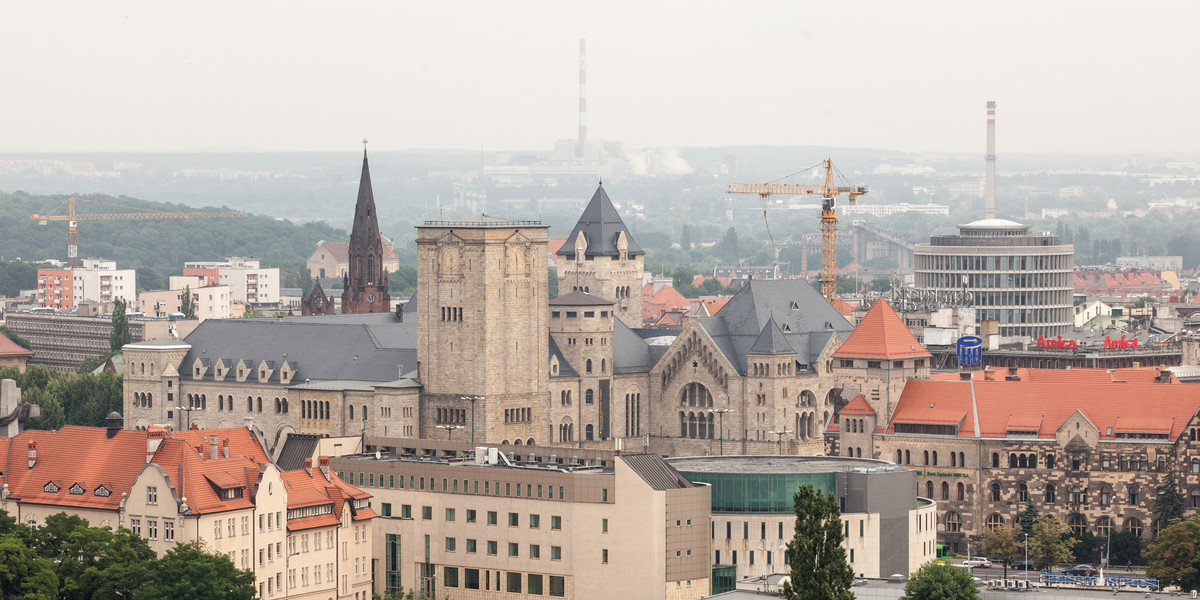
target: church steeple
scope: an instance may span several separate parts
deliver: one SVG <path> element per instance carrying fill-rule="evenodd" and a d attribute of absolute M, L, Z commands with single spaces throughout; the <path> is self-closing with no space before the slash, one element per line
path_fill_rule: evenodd
<path fill-rule="evenodd" d="M 344 283 L 342 313 L 391 312 L 390 297 L 387 290 L 387 276 L 382 266 L 383 254 L 367 154 L 365 147 L 353 225 L 348 250 L 349 267 Z"/>

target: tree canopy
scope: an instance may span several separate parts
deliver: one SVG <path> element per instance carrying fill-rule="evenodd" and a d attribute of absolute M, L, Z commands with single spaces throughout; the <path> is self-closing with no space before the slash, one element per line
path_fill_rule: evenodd
<path fill-rule="evenodd" d="M 1028 540 L 1029 559 L 1040 569 L 1045 570 L 1054 565 L 1072 560 L 1072 549 L 1075 544 L 1075 540 L 1069 536 L 1070 528 L 1055 514 L 1046 514 L 1037 518 L 1032 526 L 1033 531 Z"/>
<path fill-rule="evenodd" d="M 1174 472 L 1168 471 L 1162 485 L 1157 488 L 1157 493 L 1153 506 L 1160 529 L 1168 527 L 1171 521 L 1183 517 L 1185 509 L 1185 498 L 1176 483 Z"/>
<path fill-rule="evenodd" d="M 22 392 L 22 400 L 40 406 L 41 416 L 26 423 L 27 429 L 57 430 L 64 425 L 105 427 L 107 414 L 114 411 L 122 413 L 123 405 L 122 377 L 112 372 L 96 373 L 58 373 L 40 365 L 30 366 L 23 374 L 16 367 L 0 367 L 0 378 L 14 380 Z"/>
<path fill-rule="evenodd" d="M 1186 520 L 1175 519 L 1160 532 L 1158 538 L 1149 545 L 1146 554 L 1148 565 L 1146 572 L 1147 576 L 1159 578 L 1161 584 L 1180 586 L 1183 590 L 1200 589 L 1200 515 Z"/>
<path fill-rule="evenodd" d="M 981 544 L 984 553 L 1003 562 L 1004 576 L 1007 577 L 1007 570 L 1008 564 L 1023 555 L 1024 548 L 1023 544 L 1017 541 L 1017 529 L 1011 525 L 1006 523 L 987 529 L 984 533 Z"/>
<path fill-rule="evenodd" d="M 790 600 L 851 600 L 854 596 L 851 590 L 854 582 L 854 574 L 847 561 L 846 550 L 841 546 L 844 539 L 839 504 L 834 497 L 817 489 L 811 484 L 803 484 L 793 496 L 796 517 L 794 538 L 786 545 L 790 566 L 790 582 L 784 582 L 784 596 Z"/>
<path fill-rule="evenodd" d="M 932 562 L 924 565 L 905 584 L 905 592 L 900 600 L 976 600 L 980 597 L 970 570 L 950 565 L 943 565 Z"/>
<path fill-rule="evenodd" d="M 110 349 L 113 351 L 119 351 L 125 345 L 130 343 L 132 339 L 132 335 L 126 313 L 126 302 L 121 298 L 114 299 L 114 307 L 112 315 L 112 331 L 110 335 Z"/>

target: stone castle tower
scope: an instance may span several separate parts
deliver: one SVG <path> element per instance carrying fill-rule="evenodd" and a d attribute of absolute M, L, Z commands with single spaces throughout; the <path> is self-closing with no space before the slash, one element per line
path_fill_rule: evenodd
<path fill-rule="evenodd" d="M 524 443 L 548 443 L 548 433 L 541 421 L 548 396 L 549 317 L 547 269 L 548 227 L 536 221 L 513 221 L 483 216 L 453 221 L 428 221 L 417 228 L 418 289 L 417 294 L 419 376 L 423 387 L 421 438 L 437 436 L 437 425 L 462 425 L 461 439 L 469 439 L 473 430 L 475 442 L 520 441 Z"/>
<path fill-rule="evenodd" d="M 344 281 L 342 300 L 342 314 L 390 312 L 391 308 L 387 274 L 383 266 L 383 252 L 380 237 L 366 151 L 365 150 L 354 219 L 348 250 L 349 266 Z"/>
<path fill-rule="evenodd" d="M 600 185 L 585 209 L 575 227 L 557 254 L 559 258 L 557 272 L 560 294 L 579 291 L 614 301 L 614 315 L 629 327 L 640 327 L 642 323 L 642 286 L 644 266 L 644 252 L 633 239 L 604 189 Z"/>

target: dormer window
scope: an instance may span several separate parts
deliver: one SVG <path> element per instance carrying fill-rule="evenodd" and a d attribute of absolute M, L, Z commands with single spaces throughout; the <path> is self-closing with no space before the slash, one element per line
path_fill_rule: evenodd
<path fill-rule="evenodd" d="M 69 494 L 74 495 L 83 495 L 85 491 L 83 487 L 78 482 L 69 488 Z"/>
<path fill-rule="evenodd" d="M 101 485 L 94 490 L 94 495 L 100 497 L 108 497 L 111 495 L 111 491 L 105 486 Z"/>
<path fill-rule="evenodd" d="M 55 494 L 59 492 L 60 488 L 52 481 L 46 484 L 43 489 L 44 492 L 49 493 Z"/>

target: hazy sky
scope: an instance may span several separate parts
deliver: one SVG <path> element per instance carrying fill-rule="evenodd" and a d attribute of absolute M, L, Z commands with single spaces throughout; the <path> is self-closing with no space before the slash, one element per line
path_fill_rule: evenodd
<path fill-rule="evenodd" d="M 1200 131 L 1199 2 L 1034 1 L 774 2 L 733 1 L 364 2 L 296 1 L 121 2 L 0 0 L 0 152 L 67 151 L 344 150 L 368 137 L 377 151 L 422 148 L 547 150 L 557 140 L 577 136 L 578 39 L 587 38 L 589 133 L 592 138 L 624 141 L 627 148 L 750 144 L 853 146 L 897 150 L 983 153 L 985 101 L 998 101 L 998 152 L 1196 153 Z"/>

